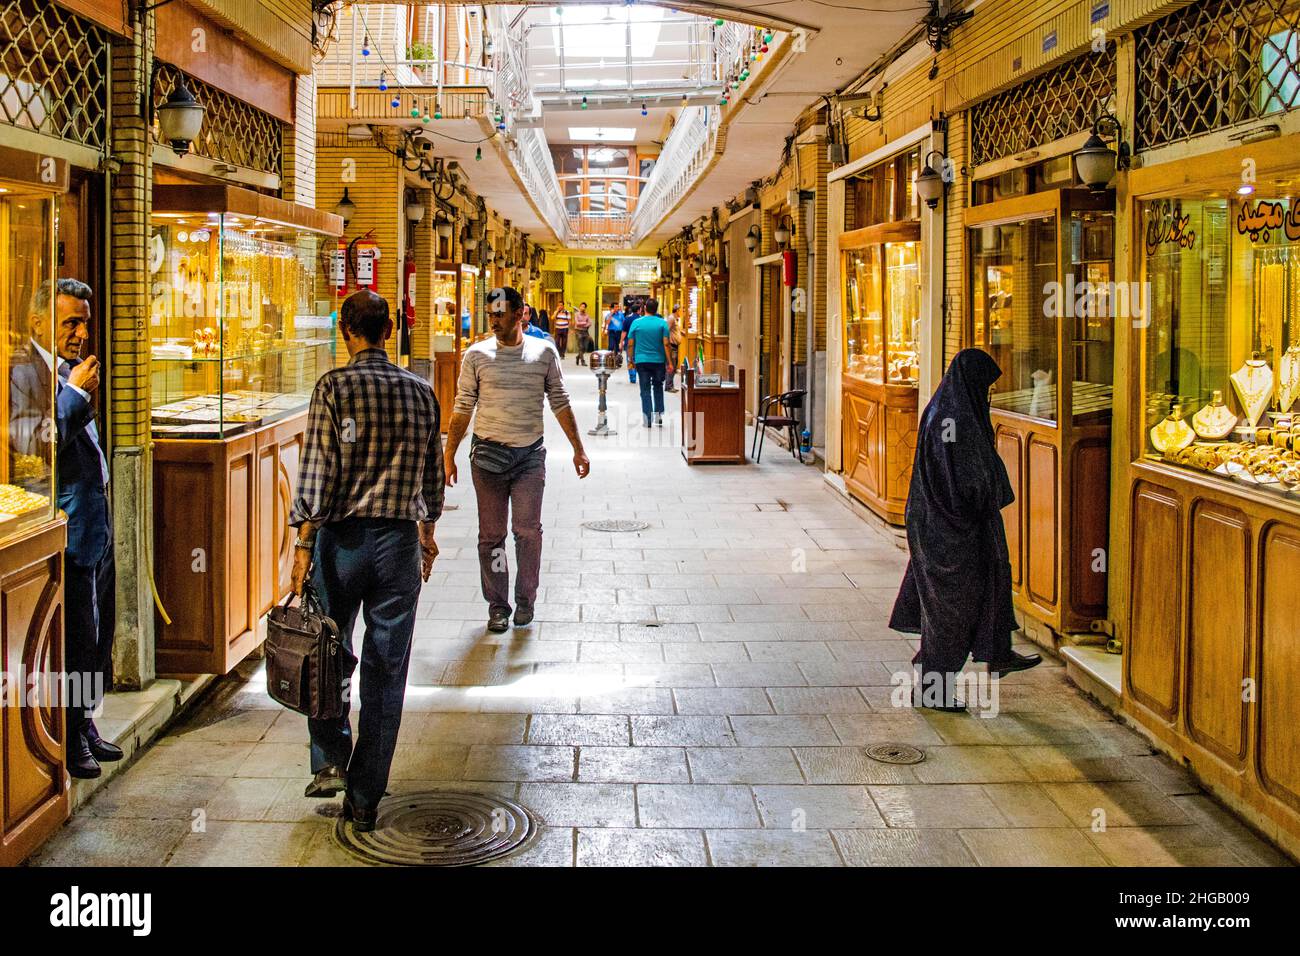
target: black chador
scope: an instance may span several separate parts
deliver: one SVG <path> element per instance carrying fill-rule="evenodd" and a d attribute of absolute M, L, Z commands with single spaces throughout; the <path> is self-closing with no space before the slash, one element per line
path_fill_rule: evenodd
<path fill-rule="evenodd" d="M 921 649 L 913 660 L 927 676 L 961 671 L 970 655 L 978 662 L 989 662 L 991 671 L 1016 671 L 1039 661 L 1012 653 L 1011 634 L 1018 628 L 1013 613 L 1009 555 L 1001 509 L 1015 501 L 1005 467 L 996 450 L 990 415 L 989 389 L 1002 373 L 993 358 L 979 349 L 965 349 L 957 355 L 921 417 L 909 495 L 905 512 L 910 558 L 889 624 L 892 629 L 921 634 Z"/>

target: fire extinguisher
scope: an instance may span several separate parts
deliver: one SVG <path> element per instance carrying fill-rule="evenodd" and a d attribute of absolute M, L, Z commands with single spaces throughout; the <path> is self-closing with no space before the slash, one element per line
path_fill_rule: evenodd
<path fill-rule="evenodd" d="M 793 287 L 797 285 L 797 258 L 793 250 L 784 250 L 782 253 L 783 275 L 783 284 L 788 287 Z"/>
<path fill-rule="evenodd" d="M 404 316 L 408 328 L 414 329 L 416 325 L 416 284 L 417 268 L 414 260 L 408 257 L 404 264 L 404 287 L 405 291 L 403 309 Z"/>

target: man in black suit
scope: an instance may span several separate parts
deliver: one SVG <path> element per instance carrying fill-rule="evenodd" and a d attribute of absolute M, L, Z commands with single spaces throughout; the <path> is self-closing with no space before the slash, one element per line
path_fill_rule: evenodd
<path fill-rule="evenodd" d="M 48 463 L 57 434 L 56 485 L 58 507 L 66 513 L 68 539 L 65 560 L 65 669 L 69 676 L 67 716 L 67 762 L 70 775 L 81 779 L 100 776 L 100 761 L 121 760 L 123 751 L 101 737 L 91 717 L 110 681 L 115 620 L 115 571 L 107 487 L 109 474 L 95 422 L 94 396 L 99 387 L 100 365 L 95 356 L 80 356 L 89 334 L 91 288 L 81 281 L 66 278 L 40 286 L 29 309 L 30 341 L 25 361 L 17 361 L 11 372 L 12 439 L 15 452 L 36 455 Z M 42 345 L 51 341 L 51 297 L 53 301 L 53 355 Z"/>

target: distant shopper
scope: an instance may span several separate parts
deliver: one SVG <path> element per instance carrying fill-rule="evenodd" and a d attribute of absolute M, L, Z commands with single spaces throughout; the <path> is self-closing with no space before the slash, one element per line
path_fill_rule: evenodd
<path fill-rule="evenodd" d="M 456 453 L 474 417 L 470 459 L 479 517 L 478 552 L 482 590 L 489 607 L 488 629 L 496 634 L 508 630 L 511 612 L 509 572 L 504 546 L 508 525 L 514 534 L 517 566 L 514 594 L 514 625 L 527 626 L 533 619 L 541 562 L 542 536 L 541 513 L 545 479 L 543 396 L 549 403 L 573 449 L 573 465 L 580 479 L 591 469 L 565 387 L 559 354 L 547 344 L 522 335 L 519 313 L 524 303 L 515 288 L 493 288 L 486 299 L 493 336 L 469 347 L 462 362 L 454 412 L 449 428 L 445 458 L 448 485 L 457 481 Z"/>
<path fill-rule="evenodd" d="M 637 319 L 629 335 L 629 363 L 640 376 L 640 391 L 644 426 L 649 428 L 653 420 L 656 425 L 663 426 L 664 398 L 664 382 L 668 358 L 669 324 L 658 314 L 659 302 L 652 298 L 646 304 L 646 314 Z"/>
<path fill-rule="evenodd" d="M 571 320 L 571 316 L 565 305 L 561 303 L 553 318 L 553 324 L 552 333 L 557 350 L 562 359 L 567 353 L 567 346 Z"/>
<path fill-rule="evenodd" d="M 97 431 L 95 405 L 102 369 L 96 356 L 80 354 L 90 334 L 92 289 L 76 279 L 64 278 L 38 286 L 28 310 L 29 344 L 15 353 L 10 374 L 11 434 L 14 452 L 39 457 L 46 467 L 54 460 L 57 506 L 67 514 L 67 542 L 64 560 L 64 670 L 70 675 L 69 691 L 77 694 L 66 709 L 66 758 L 69 775 L 81 779 L 100 777 L 101 763 L 122 760 L 123 750 L 101 736 L 91 716 L 112 680 L 112 654 L 116 621 L 113 534 L 108 494 L 109 470 Z M 52 338 L 54 352 L 45 351 Z"/>
<path fill-rule="evenodd" d="M 535 309 L 530 306 L 528 309 L 533 325 L 541 329 L 544 334 L 551 335 L 551 329 L 549 315 L 545 309 L 539 310 Z"/>
<path fill-rule="evenodd" d="M 548 341 L 553 341 L 550 335 L 533 321 L 534 317 L 530 306 L 524 305 L 520 311 L 519 318 L 522 335 L 539 338 Z"/>
<path fill-rule="evenodd" d="M 667 321 L 669 330 L 668 349 L 668 364 L 665 390 L 669 392 L 676 392 L 676 374 L 679 361 L 679 354 L 681 335 L 680 305 L 674 305 Z"/>
<path fill-rule="evenodd" d="M 620 364 L 622 360 L 621 351 L 621 346 L 624 323 L 624 315 L 619 305 L 614 305 L 611 309 L 605 322 L 606 349 L 615 353 Z"/>
<path fill-rule="evenodd" d="M 624 321 L 623 348 L 626 358 L 629 378 L 629 382 L 634 384 L 638 381 L 634 358 L 630 349 L 632 330 L 641 316 L 636 306 L 629 306 Z"/>
<path fill-rule="evenodd" d="M 586 356 L 593 348 L 590 332 L 592 323 L 591 317 L 587 310 L 587 303 L 582 302 L 574 315 L 573 322 L 578 341 L 577 364 L 582 364 Z"/>
<path fill-rule="evenodd" d="M 995 361 L 982 349 L 966 349 L 958 353 L 922 415 L 905 518 L 911 557 L 890 619 L 890 628 L 921 635 L 920 648 L 912 662 L 920 672 L 919 705 L 941 710 L 964 710 L 956 695 L 956 679 L 969 657 L 988 664 L 989 673 L 1000 674 L 1031 668 L 1042 661 L 1039 655 L 1022 655 L 1012 650 L 1011 634 L 1017 629 L 1012 606 L 1011 566 L 1001 509 L 1014 502 L 1014 493 L 996 446 L 990 416 L 989 388 L 1003 374 Z"/>
<path fill-rule="evenodd" d="M 384 346 L 394 330 L 387 301 L 369 289 L 350 294 L 340 309 L 339 328 L 351 361 L 324 374 L 317 382 L 311 400 L 300 474 L 290 522 L 299 529 L 290 588 L 301 595 L 309 575 L 325 614 L 337 623 L 341 638 L 350 646 L 358 612 L 366 622 L 360 664 L 360 716 L 355 747 L 347 714 L 335 720 L 308 719 L 313 779 L 304 796 L 329 797 L 345 790 L 343 817 L 361 831 L 374 829 L 378 805 L 386 789 L 401 722 L 418 596 L 438 553 L 434 535 L 443 505 L 443 477 L 438 403 L 429 382 L 391 362 Z"/>

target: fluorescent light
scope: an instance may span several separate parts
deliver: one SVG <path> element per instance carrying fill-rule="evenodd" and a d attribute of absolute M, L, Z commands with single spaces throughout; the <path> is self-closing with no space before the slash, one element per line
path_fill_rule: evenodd
<path fill-rule="evenodd" d="M 617 127 L 569 127 L 569 138 L 574 141 L 623 142 L 631 142 L 635 140 L 636 134 L 635 128 Z"/>

